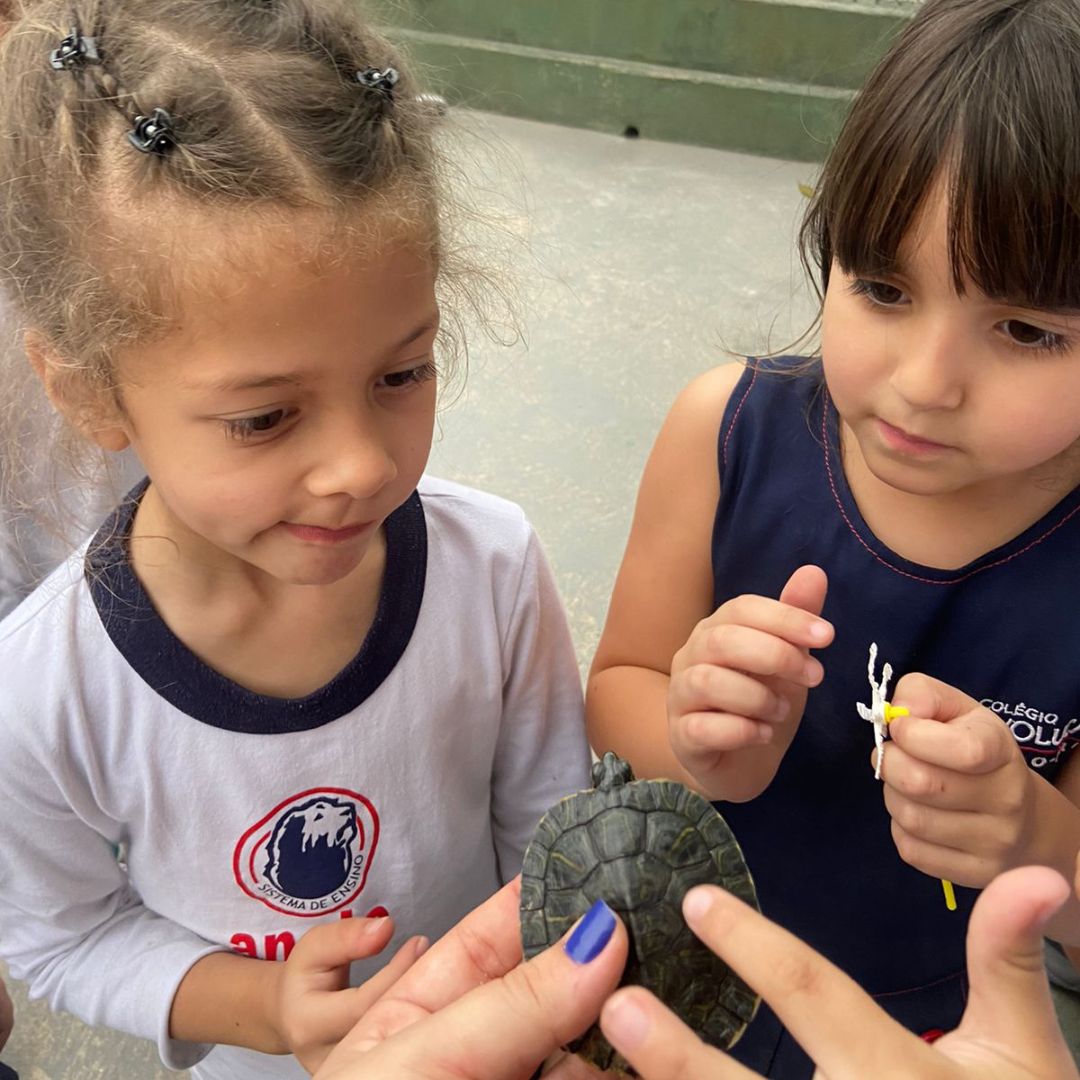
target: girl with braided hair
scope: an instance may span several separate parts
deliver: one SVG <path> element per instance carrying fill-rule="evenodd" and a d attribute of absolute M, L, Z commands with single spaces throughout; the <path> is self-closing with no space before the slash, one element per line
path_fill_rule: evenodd
<path fill-rule="evenodd" d="M 0 44 L 0 278 L 34 376 L 73 441 L 5 447 L 4 454 L 65 459 L 71 447 L 116 453 L 132 446 L 149 474 L 85 544 L 0 625 L 0 786 L 0 952 L 34 994 L 89 1021 L 156 1039 L 165 1063 L 203 1080 L 303 1077 L 423 948 L 517 872 L 528 833 L 547 805 L 586 782 L 588 759 L 575 658 L 549 569 L 522 511 L 500 499 L 425 476 L 439 379 L 453 370 L 437 340 L 465 278 L 445 225 L 447 205 L 431 107 L 350 0 L 36 0 Z M 16 365 L 1 380 L 12 396 L 29 392 Z M 3 415 L 13 428 L 26 404 L 19 396 Z"/>

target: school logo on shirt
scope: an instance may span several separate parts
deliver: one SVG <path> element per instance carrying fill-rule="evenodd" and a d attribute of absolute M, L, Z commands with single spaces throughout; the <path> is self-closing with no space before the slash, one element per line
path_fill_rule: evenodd
<path fill-rule="evenodd" d="M 990 709 L 1006 722 L 1031 768 L 1040 773 L 1057 766 L 1080 742 L 1080 718 L 1064 716 L 1020 701 L 1016 703 L 984 698 L 979 702 Z"/>
<path fill-rule="evenodd" d="M 233 866 L 235 879 L 244 892 L 276 911 L 301 916 L 325 915 L 349 904 L 363 890 L 377 843 L 379 828 L 378 815 L 370 801 L 358 793 L 336 788 L 306 790 L 282 802 L 243 834 L 234 851 Z"/>

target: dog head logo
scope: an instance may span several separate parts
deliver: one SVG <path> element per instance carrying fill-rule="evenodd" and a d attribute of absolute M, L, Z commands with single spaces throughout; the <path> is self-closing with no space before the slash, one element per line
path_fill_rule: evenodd
<path fill-rule="evenodd" d="M 296 915 L 322 915 L 348 905 L 363 889 L 378 839 L 378 818 L 373 806 L 364 796 L 340 788 L 303 791 L 280 804 L 245 833 L 235 848 L 233 864 L 236 881 L 245 892 L 274 909 Z"/>

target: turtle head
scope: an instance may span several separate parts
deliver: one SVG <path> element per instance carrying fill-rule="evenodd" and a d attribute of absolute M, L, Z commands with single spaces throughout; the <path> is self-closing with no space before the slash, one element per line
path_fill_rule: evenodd
<path fill-rule="evenodd" d="M 629 783 L 634 780 L 634 775 L 628 762 L 620 758 L 613 751 L 606 751 L 601 760 L 592 765 L 592 782 L 595 789 L 606 790 Z"/>

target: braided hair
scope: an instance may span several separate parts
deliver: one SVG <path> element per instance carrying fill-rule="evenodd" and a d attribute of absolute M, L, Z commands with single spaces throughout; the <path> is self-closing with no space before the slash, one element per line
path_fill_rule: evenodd
<path fill-rule="evenodd" d="M 363 83 L 364 71 L 403 70 L 392 46 L 365 24 L 351 0 L 36 0 L 0 45 L 0 183 L 7 194 L 0 215 L 0 278 L 31 320 L 61 344 L 78 320 L 113 326 L 117 312 L 48 313 L 50 294 L 77 295 L 79 282 L 106 273 L 105 266 L 71 268 L 72 261 L 93 264 L 116 213 L 154 218 L 183 205 L 233 213 L 240 207 L 353 209 L 376 193 L 391 191 L 435 215 L 438 172 L 432 137 L 434 115 L 418 98 L 405 71 L 391 90 Z M 73 33 L 94 50 L 59 68 L 48 60 Z M 158 141 L 145 153 L 133 152 L 140 128 Z M 70 352 L 84 354 L 87 343 L 77 333 Z"/>
<path fill-rule="evenodd" d="M 317 222 L 321 244 L 339 249 L 366 242 L 363 221 L 375 212 L 424 236 L 439 271 L 440 293 L 459 302 L 444 306 L 447 326 L 455 326 L 454 306 L 480 310 L 472 268 L 454 274 L 455 259 L 446 249 L 445 213 L 454 207 L 444 180 L 445 163 L 435 136 L 440 114 L 417 89 L 396 50 L 363 19 L 357 0 L 15 0 L 15 21 L 0 42 L 0 187 L 0 290 L 17 323 L 43 334 L 73 378 L 118 398 L 111 358 L 118 349 L 151 341 L 169 326 L 170 297 L 198 274 L 207 274 L 205 252 L 187 238 L 202 224 L 272 229 L 298 217 Z M 19 448 L 4 443 L 5 415 L 0 408 L 0 455 L 10 458 Z M 24 388 L 9 360 L 0 383 Z M 9 388 L 8 415 L 22 407 Z"/>

